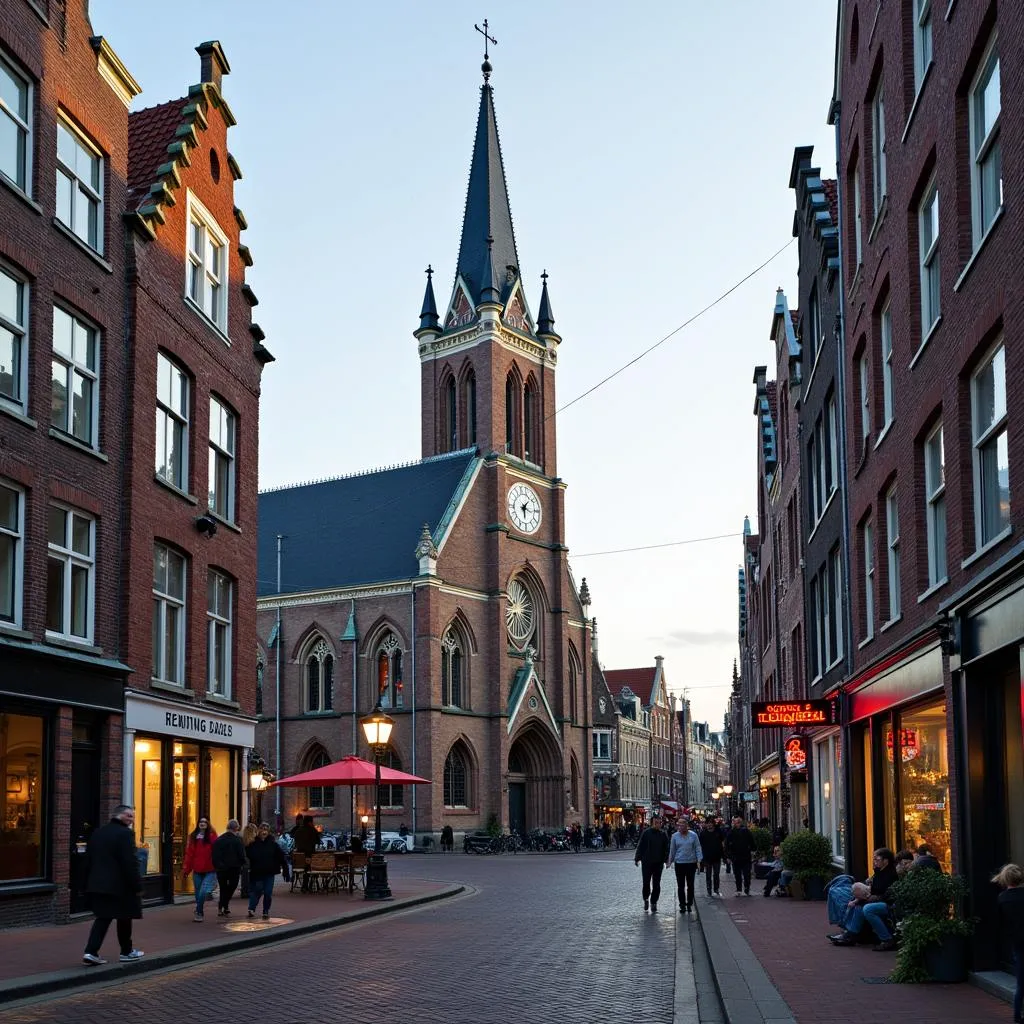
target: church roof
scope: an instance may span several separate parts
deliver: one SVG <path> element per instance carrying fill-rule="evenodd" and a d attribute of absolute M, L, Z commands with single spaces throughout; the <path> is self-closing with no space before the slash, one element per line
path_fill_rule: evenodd
<path fill-rule="evenodd" d="M 640 698 L 642 705 L 647 706 L 651 703 L 653 687 L 657 670 L 655 666 L 638 668 L 614 670 L 605 670 L 604 674 L 608 687 L 613 693 L 618 692 L 624 687 L 628 687 Z"/>
<path fill-rule="evenodd" d="M 469 482 L 478 459 L 473 448 L 387 469 L 260 492 L 258 499 L 258 598 L 276 594 L 277 535 L 283 535 L 281 567 L 282 593 L 298 593 L 409 579 L 420 572 L 414 552 L 424 523 L 429 525 L 434 542 L 439 544 Z"/>

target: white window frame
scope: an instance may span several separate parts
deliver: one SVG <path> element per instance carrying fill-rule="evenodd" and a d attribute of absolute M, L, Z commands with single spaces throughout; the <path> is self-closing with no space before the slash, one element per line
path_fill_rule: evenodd
<path fill-rule="evenodd" d="M 94 632 L 96 566 L 95 562 L 96 540 L 96 520 L 75 508 L 57 503 L 50 503 L 48 510 L 48 567 L 50 561 L 58 561 L 64 566 L 61 602 L 61 614 L 63 629 L 46 628 L 46 635 L 79 643 L 92 643 Z M 84 632 L 80 634 L 71 632 L 72 608 L 72 581 L 74 569 L 84 570 L 86 574 L 86 603 Z M 66 516 L 64 524 L 64 540 L 59 543 L 49 538 L 49 514 L 54 510 L 58 510 Z M 88 552 L 74 551 L 74 527 L 76 519 L 88 526 Z M 47 580 L 47 608 L 49 604 L 49 574 Z"/>
<path fill-rule="evenodd" d="M 828 564 L 832 587 L 831 599 L 833 603 L 833 619 L 835 631 L 835 655 L 830 664 L 830 668 L 837 664 L 843 658 L 845 643 L 843 625 L 843 596 L 844 590 L 842 572 L 841 553 L 838 547 L 830 552 Z"/>
<path fill-rule="evenodd" d="M 98 147 L 76 126 L 68 119 L 59 115 L 57 123 L 56 187 L 56 218 L 87 245 L 98 253 L 104 253 L 104 157 Z M 67 133 L 75 147 L 75 167 L 60 152 L 61 129 Z M 86 180 L 78 163 L 80 154 L 90 161 L 95 161 L 96 180 Z M 60 182 L 62 177 L 66 180 L 71 209 L 63 211 L 60 195 Z M 91 230 L 89 212 L 95 208 L 95 236 Z"/>
<path fill-rule="evenodd" d="M 938 190 L 934 180 L 927 190 L 918 211 L 920 264 L 919 268 L 921 301 L 921 334 L 922 340 L 928 336 L 941 314 L 941 265 L 939 248 L 940 232 L 940 211 Z"/>
<path fill-rule="evenodd" d="M 100 386 L 99 373 L 101 336 L 99 330 L 79 316 L 60 306 L 53 305 L 53 349 L 51 361 L 51 408 L 50 423 L 53 428 L 94 449 L 98 448 L 100 399 L 99 394 Z M 75 429 L 74 404 L 75 384 L 78 379 L 88 383 L 90 391 L 88 406 L 89 423 L 87 433 L 81 433 Z M 65 390 L 65 410 L 62 422 L 56 421 L 52 390 L 57 378 L 58 368 L 63 378 L 62 383 Z M 70 322 L 71 352 L 58 349 L 58 322 L 61 317 Z M 84 337 L 84 361 L 79 356 L 79 338 Z M 90 346 L 92 358 L 90 366 L 89 357 Z"/>
<path fill-rule="evenodd" d="M 212 395 L 210 400 L 208 490 L 209 510 L 228 522 L 235 522 L 236 462 L 236 451 L 238 434 L 236 413 L 217 395 Z M 224 489 L 223 502 L 219 492 L 220 468 L 224 466 Z"/>
<path fill-rule="evenodd" d="M 595 730 L 592 734 L 592 748 L 594 760 L 607 761 L 611 759 L 611 732 L 607 730 Z"/>
<path fill-rule="evenodd" d="M 188 584 L 188 566 L 186 557 L 167 544 L 156 542 L 154 546 L 153 613 L 153 624 L 154 640 L 159 639 L 159 646 L 154 642 L 152 673 L 152 678 L 167 684 L 183 686 L 185 679 L 184 663 Z M 170 584 L 171 567 L 176 561 L 180 567 L 180 596 L 175 595 Z M 165 581 L 157 580 L 157 558 L 160 551 L 164 551 L 167 576 Z M 168 647 L 173 648 L 174 670 L 169 669 L 167 662 Z M 169 620 L 176 613 L 176 625 L 168 626 Z"/>
<path fill-rule="evenodd" d="M 812 679 L 816 680 L 822 677 L 826 671 L 825 645 L 822 636 L 822 605 L 824 597 L 822 593 L 822 581 L 825 573 L 819 572 L 811 579 L 810 589 L 811 620 L 813 631 L 810 646 L 813 673 Z"/>
<path fill-rule="evenodd" d="M 810 518 L 813 525 L 819 521 L 821 514 L 821 503 L 819 493 L 819 469 L 817 453 L 817 444 L 814 431 L 811 431 L 811 435 L 808 441 L 807 460 L 809 479 Z"/>
<path fill-rule="evenodd" d="M 18 361 L 17 371 L 9 373 L 14 391 L 14 395 L 6 395 L 0 392 L 0 406 L 24 415 L 28 413 L 29 320 L 30 310 L 30 287 L 28 282 L 6 265 L 0 263 L 0 278 L 5 278 L 14 284 L 15 318 L 11 319 L 0 307 L 0 329 L 13 335 Z"/>
<path fill-rule="evenodd" d="M 186 260 L 185 298 L 188 303 L 227 338 L 228 332 L 228 313 L 229 255 L 228 238 L 215 219 L 190 190 L 187 195 Z M 220 251 L 220 267 L 216 266 L 212 256 L 214 249 L 211 240 Z M 201 234 L 196 240 L 196 228 Z"/>
<path fill-rule="evenodd" d="M 0 165 L 0 175 L 2 175 L 25 194 L 31 196 L 32 180 L 33 135 L 32 128 L 34 112 L 34 85 L 31 79 L 0 53 L 0 71 L 5 72 L 19 90 L 24 89 L 25 101 L 24 112 L 13 110 L 0 95 L 0 118 L 6 118 L 14 124 L 17 137 L 23 140 L 21 153 L 15 156 L 15 174 L 13 178 Z"/>
<path fill-rule="evenodd" d="M 825 415 L 827 419 L 827 432 L 828 452 L 830 463 L 830 471 L 825 478 L 825 502 L 837 491 L 838 487 L 839 470 L 838 461 L 839 456 L 837 432 L 838 428 L 835 396 L 833 392 L 828 399 L 825 406 Z"/>
<path fill-rule="evenodd" d="M 230 576 L 211 568 L 208 572 L 207 591 L 207 693 L 232 700 L 232 621 L 234 590 L 234 582 Z M 222 584 L 226 592 L 226 609 L 220 602 L 221 591 L 218 584 Z M 222 664 L 218 666 L 215 662 L 219 651 L 222 655 Z M 221 675 L 218 680 L 218 669 Z"/>
<path fill-rule="evenodd" d="M 886 519 L 888 586 L 889 622 L 897 620 L 902 614 L 901 602 L 900 557 L 900 532 L 897 488 L 893 486 L 885 497 Z"/>
<path fill-rule="evenodd" d="M 971 413 L 975 533 L 976 547 L 980 549 L 1000 535 L 1010 525 L 1010 511 L 1007 505 L 1005 517 L 998 513 L 994 521 L 990 522 L 992 507 L 1000 508 L 1000 489 L 998 475 L 998 462 L 1001 452 L 1005 455 L 1008 467 L 1008 418 L 1005 363 L 1005 340 L 1001 338 L 971 376 Z M 987 422 L 982 421 L 979 383 L 983 374 L 991 368 L 993 377 L 992 410 Z M 997 459 L 995 480 L 989 477 L 986 454 L 990 449 L 995 451 Z"/>
<path fill-rule="evenodd" d="M 12 552 L 11 564 L 11 617 L 0 615 L 0 622 L 16 628 L 22 625 L 24 574 L 25 507 L 25 493 L 23 489 L 4 479 L 0 479 L 0 491 L 7 491 L 14 496 L 15 510 L 13 526 L 0 521 L 0 537 L 10 544 Z"/>
<path fill-rule="evenodd" d="M 929 587 L 935 587 L 946 581 L 948 572 L 947 554 L 946 550 L 947 534 L 944 465 L 944 443 L 943 426 L 941 422 L 927 437 L 924 444 L 924 461 L 927 547 L 928 551 L 928 577 Z M 932 455 L 936 450 L 938 455 L 938 471 L 934 470 Z"/>
<path fill-rule="evenodd" d="M 867 520 L 862 528 L 864 567 L 864 581 L 865 641 L 872 639 L 874 635 L 875 601 L 875 571 L 874 534 L 872 520 Z"/>
<path fill-rule="evenodd" d="M 863 263 L 863 224 L 862 193 L 860 175 L 860 161 L 858 160 L 853 172 L 854 184 L 854 211 L 855 245 L 856 267 L 859 268 Z"/>
<path fill-rule="evenodd" d="M 870 365 L 866 351 L 859 359 L 860 407 L 861 413 L 861 428 L 862 442 L 866 443 L 871 433 L 870 400 Z"/>
<path fill-rule="evenodd" d="M 984 92 L 993 75 L 1000 75 L 1001 70 L 998 46 L 998 33 L 993 33 L 968 94 L 971 166 L 972 232 L 975 249 L 979 246 L 1002 206 L 1002 182 L 1000 129 L 1001 123 L 1001 80 L 999 98 L 1000 108 L 990 122 L 983 138 L 978 136 L 990 118 L 984 111 Z"/>
<path fill-rule="evenodd" d="M 894 417 L 894 378 L 893 335 L 891 303 L 888 299 L 880 315 L 880 329 L 881 357 L 883 377 L 883 415 L 884 419 L 883 430 L 890 426 Z"/>
<path fill-rule="evenodd" d="M 932 0 L 914 0 L 913 8 L 914 28 L 914 67 L 915 95 L 919 92 L 928 69 L 932 61 L 932 25 L 931 12 Z"/>
<path fill-rule="evenodd" d="M 189 378 L 183 367 L 160 350 L 157 361 L 156 400 L 156 440 L 155 473 L 157 477 L 183 492 L 188 492 L 189 470 L 189 429 L 192 386 Z M 176 475 L 172 466 L 170 474 L 161 472 L 161 465 L 166 467 L 168 450 L 167 435 L 169 429 L 177 432 L 177 449 L 180 453 L 180 470 Z M 172 389 L 176 382 L 183 387 L 180 406 L 174 406 L 175 396 L 170 392 L 161 396 L 161 374 L 168 374 L 168 383 Z"/>
<path fill-rule="evenodd" d="M 820 301 L 816 281 L 812 286 L 809 301 L 808 331 L 810 335 L 811 349 L 811 363 L 813 367 L 818 353 L 823 346 L 823 338 L 821 324 Z"/>
<path fill-rule="evenodd" d="M 872 160 L 873 182 L 874 218 L 878 217 L 887 192 L 886 142 L 885 119 L 884 85 L 880 82 L 876 90 L 872 105 Z"/>

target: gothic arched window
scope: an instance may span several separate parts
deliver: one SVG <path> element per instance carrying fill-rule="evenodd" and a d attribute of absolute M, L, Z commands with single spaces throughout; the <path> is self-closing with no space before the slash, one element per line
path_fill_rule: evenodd
<path fill-rule="evenodd" d="M 403 786 L 399 785 L 381 784 L 381 807 L 400 808 L 404 806 Z M 384 758 L 383 765 L 396 770 L 403 770 L 401 760 L 393 750 L 389 750 Z"/>
<path fill-rule="evenodd" d="M 521 457 L 521 391 L 514 373 L 510 372 L 506 380 L 505 396 L 506 416 L 506 453 Z"/>
<path fill-rule="evenodd" d="M 449 807 L 471 807 L 470 774 L 470 762 L 466 752 L 461 743 L 457 743 L 450 750 L 444 766 L 444 806 Z"/>
<path fill-rule="evenodd" d="M 466 647 L 456 627 L 452 626 L 446 631 L 442 641 L 442 706 L 464 708 L 468 706 L 468 696 L 466 682 L 466 664 L 465 653 Z"/>
<path fill-rule="evenodd" d="M 476 381 L 475 372 L 470 369 L 463 383 L 463 429 L 465 442 L 464 447 L 471 447 L 477 444 L 477 433 L 476 418 L 477 414 L 476 399 Z"/>
<path fill-rule="evenodd" d="M 568 676 L 568 700 L 570 721 L 575 722 L 578 716 L 578 690 L 580 674 L 579 667 L 575 651 L 571 647 L 569 651 Z"/>
<path fill-rule="evenodd" d="M 570 791 L 570 808 L 575 809 L 579 808 L 580 775 L 578 767 L 574 758 L 571 762 Z"/>
<path fill-rule="evenodd" d="M 335 787 L 329 786 L 308 786 L 307 803 L 308 808 L 333 808 L 335 804 Z M 321 747 L 316 747 L 307 757 L 303 771 L 312 771 L 332 763 L 326 751 Z"/>
<path fill-rule="evenodd" d="M 257 648 L 256 681 L 256 688 L 255 711 L 256 715 L 262 715 L 263 711 L 263 688 L 264 684 L 265 662 L 262 652 Z"/>
<path fill-rule="evenodd" d="M 536 381 L 531 374 L 526 383 L 523 393 L 523 425 L 524 447 L 523 456 L 526 460 L 536 463 L 540 463 L 539 444 L 538 398 Z"/>
<path fill-rule="evenodd" d="M 334 659 L 329 647 L 324 639 L 320 638 L 313 647 L 306 660 L 305 701 L 305 709 L 306 713 L 328 711 L 333 709 L 333 673 Z"/>
<path fill-rule="evenodd" d="M 444 386 L 443 412 L 444 420 L 444 434 L 442 451 L 455 451 L 458 447 L 457 410 L 457 396 L 455 378 L 449 375 Z"/>
<path fill-rule="evenodd" d="M 403 706 L 402 650 L 394 633 L 389 631 L 379 645 L 376 659 L 378 698 L 382 708 L 395 708 Z"/>

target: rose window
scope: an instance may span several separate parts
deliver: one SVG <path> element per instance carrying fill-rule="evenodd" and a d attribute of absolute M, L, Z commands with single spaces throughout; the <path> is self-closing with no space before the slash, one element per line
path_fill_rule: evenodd
<path fill-rule="evenodd" d="M 506 623 L 508 634 L 514 645 L 521 647 L 533 637 L 535 623 L 533 599 L 527 589 L 519 580 L 512 580 L 509 584 L 507 590 Z"/>

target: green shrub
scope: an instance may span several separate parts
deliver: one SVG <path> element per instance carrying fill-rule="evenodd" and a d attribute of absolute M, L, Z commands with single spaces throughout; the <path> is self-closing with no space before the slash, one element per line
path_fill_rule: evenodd
<path fill-rule="evenodd" d="M 770 830 L 754 826 L 750 828 L 750 831 L 756 854 L 763 858 L 770 854 L 772 849 L 772 834 Z"/>
<path fill-rule="evenodd" d="M 831 875 L 832 857 L 832 847 L 828 838 L 812 830 L 801 830 L 790 835 L 783 840 L 781 847 L 783 865 L 786 869 L 794 872 L 794 877 L 802 883 L 812 878 L 826 879 Z"/>

